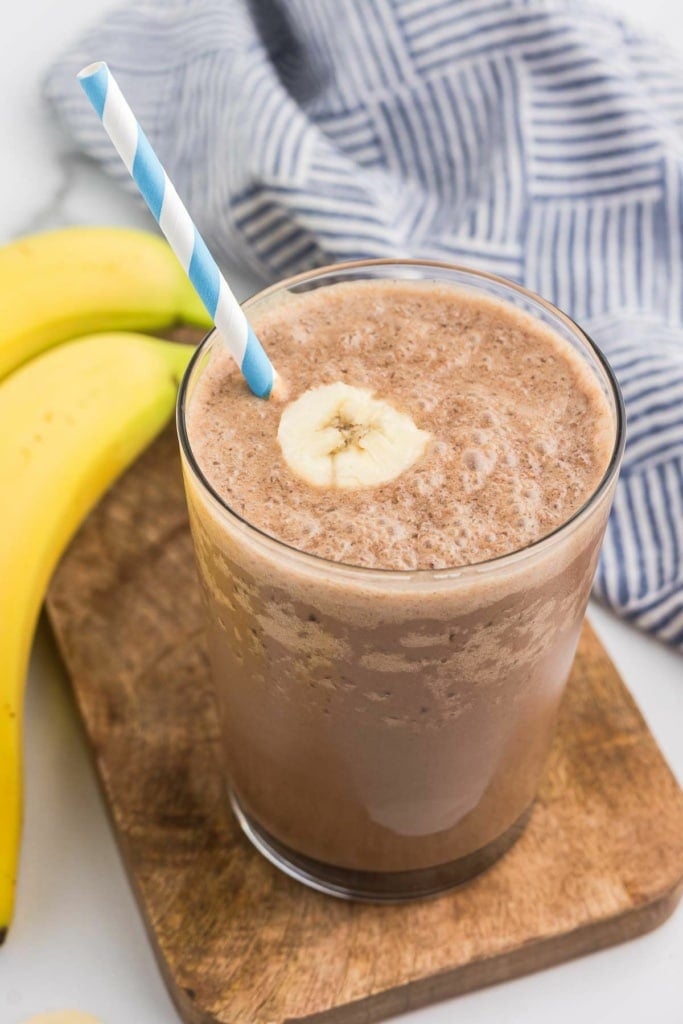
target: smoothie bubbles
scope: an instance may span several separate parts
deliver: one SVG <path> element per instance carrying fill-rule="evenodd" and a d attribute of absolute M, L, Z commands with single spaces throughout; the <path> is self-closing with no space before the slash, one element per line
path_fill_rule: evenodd
<path fill-rule="evenodd" d="M 180 389 L 177 421 L 190 521 L 206 608 L 209 647 L 228 794 L 244 832 L 265 856 L 299 881 L 339 897 L 393 901 L 425 896 L 465 881 L 497 860 L 518 837 L 532 808 L 577 642 L 624 449 L 623 408 L 617 384 L 601 354 L 574 323 L 539 297 L 496 277 L 438 263 L 376 260 L 311 271 L 265 290 L 240 308 L 105 65 L 95 63 L 79 74 L 82 86 L 216 325 L 193 358 Z"/>
<path fill-rule="evenodd" d="M 288 387 L 287 402 L 255 402 L 214 335 L 202 344 L 180 390 L 178 423 L 190 517 L 206 606 L 225 772 L 235 813 L 255 845 L 286 872 L 324 891 L 353 898 L 397 900 L 433 893 L 464 880 L 491 864 L 519 836 L 533 803 L 578 637 L 614 489 L 623 442 L 621 402 L 613 376 L 581 330 L 542 300 L 496 278 L 440 265 L 372 261 L 311 272 L 269 289 L 246 304 L 246 312 Z"/>

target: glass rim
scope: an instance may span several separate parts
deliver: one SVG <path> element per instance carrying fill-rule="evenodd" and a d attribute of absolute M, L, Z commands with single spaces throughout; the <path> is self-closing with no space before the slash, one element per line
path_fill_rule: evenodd
<path fill-rule="evenodd" d="M 392 569 L 366 566 L 330 559 L 298 548 L 276 537 L 252 523 L 233 509 L 211 485 L 195 458 L 186 427 L 187 390 L 197 363 L 212 341 L 217 330 L 213 328 L 203 337 L 186 368 L 179 387 L 176 406 L 176 426 L 181 451 L 200 489 L 217 505 L 221 513 L 234 520 L 260 543 L 265 543 L 313 567 L 324 567 L 325 571 L 345 575 L 351 573 L 384 580 L 394 579 L 441 580 L 472 576 L 514 565 L 556 545 L 568 533 L 573 533 L 599 503 L 612 484 L 619 470 L 625 442 L 625 409 L 621 390 L 611 365 L 597 344 L 570 316 L 538 294 L 499 275 L 457 264 L 435 260 L 386 257 L 338 262 L 298 273 L 259 290 L 240 304 L 246 309 L 252 304 L 302 283 L 343 272 L 383 266 L 430 268 L 457 273 L 496 284 L 533 301 L 559 320 L 584 343 L 603 371 L 610 389 L 615 415 L 615 436 L 609 462 L 597 486 L 574 513 L 550 532 L 522 547 L 493 558 L 458 566 L 438 568 Z"/>

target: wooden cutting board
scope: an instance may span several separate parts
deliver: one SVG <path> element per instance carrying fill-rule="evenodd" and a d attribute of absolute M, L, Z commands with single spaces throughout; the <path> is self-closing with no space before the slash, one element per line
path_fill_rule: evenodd
<path fill-rule="evenodd" d="M 123 856 L 171 995 L 184 1021 L 230 1024 L 275 1024 L 299 1022 L 365 1024 L 426 1003 L 535 970 L 632 937 L 657 926 L 674 910 L 683 886 L 683 797 L 648 729 L 595 635 L 586 626 L 564 704 L 557 737 L 528 828 L 516 846 L 492 869 L 464 887 L 436 900 L 401 906 L 352 905 L 308 891 L 271 867 L 242 837 L 226 802 L 217 761 L 217 727 L 211 700 L 200 607 L 174 433 L 170 428 L 108 495 L 81 530 L 56 575 L 48 599 L 49 614 L 71 678 Z"/>

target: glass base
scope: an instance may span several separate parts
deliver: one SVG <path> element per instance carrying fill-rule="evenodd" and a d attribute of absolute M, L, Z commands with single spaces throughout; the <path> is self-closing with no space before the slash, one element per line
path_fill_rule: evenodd
<path fill-rule="evenodd" d="M 284 845 L 267 832 L 245 812 L 234 793 L 230 792 L 230 800 L 234 813 L 243 832 L 257 850 L 276 867 L 295 880 L 322 893 L 342 899 L 376 903 L 398 903 L 435 896 L 462 884 L 488 868 L 512 846 L 524 830 L 531 812 L 531 806 L 500 836 L 483 847 L 457 860 L 425 869 L 396 872 L 362 871 L 338 867 L 306 857 Z"/>

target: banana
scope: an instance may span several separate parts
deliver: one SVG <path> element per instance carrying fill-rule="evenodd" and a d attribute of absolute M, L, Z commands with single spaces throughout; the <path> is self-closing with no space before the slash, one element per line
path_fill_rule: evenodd
<path fill-rule="evenodd" d="M 72 227 L 21 238 L 0 249 L 0 378 L 42 351 L 60 342 L 97 331 L 125 330 L 148 331 L 160 330 L 180 321 L 210 328 L 210 319 L 177 259 L 164 240 L 150 233 L 125 228 L 103 227 Z"/>
<path fill-rule="evenodd" d="M 95 335 L 68 342 L 34 359 L 0 383 L 0 493 L 4 496 L 0 544 L 0 943 L 11 920 L 21 822 L 21 739 L 22 699 L 29 651 L 39 609 L 54 565 L 80 522 L 121 471 L 130 464 L 164 426 L 173 412 L 178 382 L 193 351 L 191 347 L 131 333 Z"/>
<path fill-rule="evenodd" d="M 370 391 L 339 382 L 310 389 L 286 406 L 281 416 L 278 431 L 278 439 L 283 456 L 292 471 L 312 486 L 354 489 L 376 486 L 393 480 L 418 460 L 426 448 L 430 435 L 417 427 L 408 415 L 397 410 L 386 401 L 375 398 Z"/>

